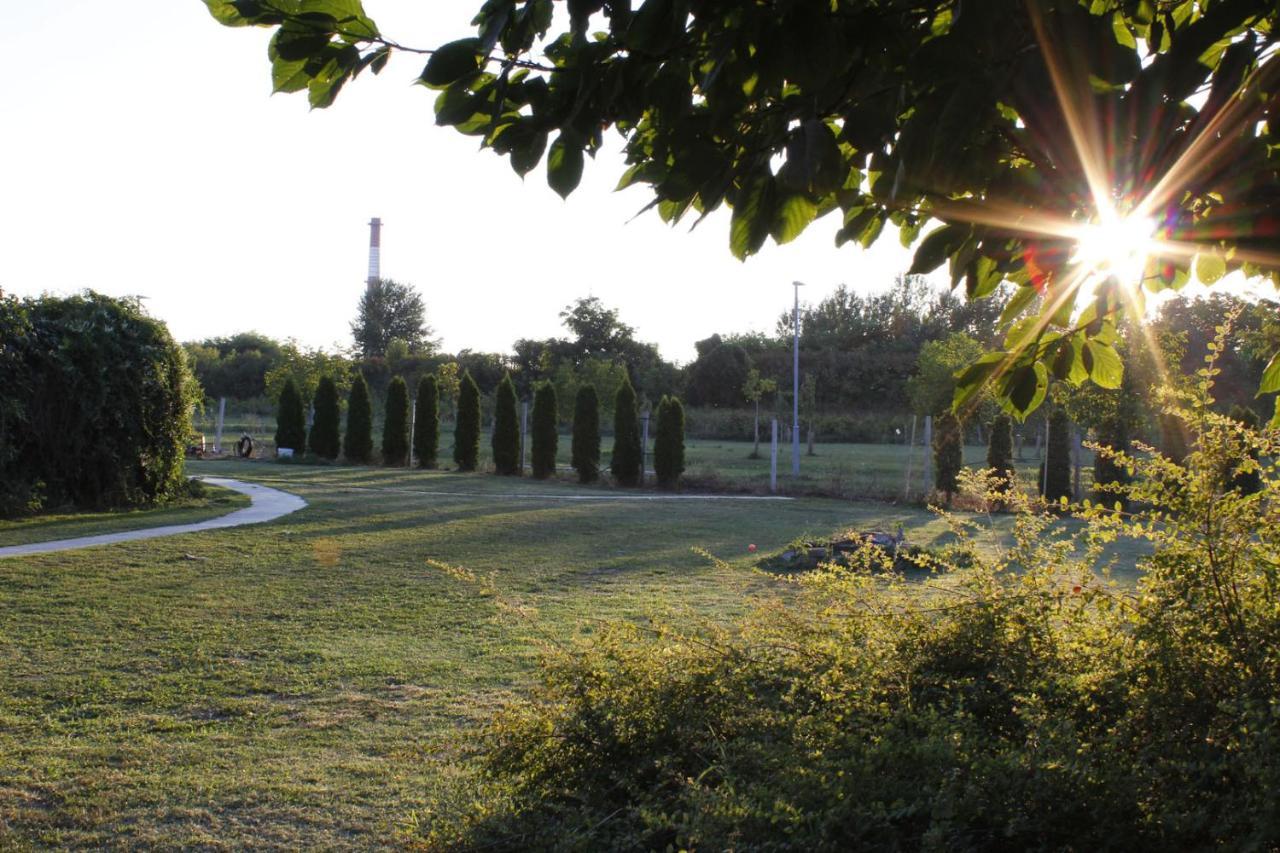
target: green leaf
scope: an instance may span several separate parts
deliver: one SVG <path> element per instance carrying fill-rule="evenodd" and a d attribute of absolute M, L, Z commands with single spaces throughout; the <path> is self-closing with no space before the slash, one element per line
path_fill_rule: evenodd
<path fill-rule="evenodd" d="M 1215 283 L 1226 274 L 1226 260 L 1220 255 L 1203 253 L 1196 256 L 1195 265 L 1196 276 L 1201 283 L 1208 285 Z"/>
<path fill-rule="evenodd" d="M 437 49 L 429 59 L 420 78 L 422 82 L 429 86 L 436 87 L 446 86 L 476 71 L 480 66 L 481 58 L 478 52 L 480 44 L 479 38 L 465 38 L 447 44 Z"/>
<path fill-rule="evenodd" d="M 513 147 L 510 154 L 511 167 L 522 177 L 537 166 L 547 146 L 548 134 L 545 130 L 540 132 L 532 132 Z"/>
<path fill-rule="evenodd" d="M 1043 363 L 1036 362 L 1012 370 L 1001 384 L 999 401 L 1003 409 L 1020 422 L 1043 402 L 1048 389 L 1048 371 Z"/>
<path fill-rule="evenodd" d="M 998 323 L 1000 327 L 1005 326 L 1017 318 L 1031 303 L 1039 293 L 1034 287 L 1027 285 L 1019 288 L 1010 299 L 1000 316 Z"/>
<path fill-rule="evenodd" d="M 566 198 L 578 186 L 583 172 L 584 162 L 583 152 L 581 146 L 566 138 L 566 133 L 562 132 L 551 145 L 547 163 L 548 183 L 562 198 Z"/>
<path fill-rule="evenodd" d="M 956 385 L 952 404 L 952 411 L 957 412 L 983 389 L 1009 354 L 1004 352 L 992 352 L 984 355 L 968 366 L 954 373 Z"/>
<path fill-rule="evenodd" d="M 1088 370 L 1090 379 L 1101 388 L 1116 389 L 1120 387 L 1123 377 L 1123 364 L 1121 358 L 1113 347 L 1095 340 L 1085 341 L 1081 359 Z"/>
<path fill-rule="evenodd" d="M 742 260 L 759 250 L 769 233 L 773 218 L 775 187 L 773 176 L 766 170 L 748 179 L 737 195 L 733 207 L 730 232 L 730 248 L 735 257 Z"/>
<path fill-rule="evenodd" d="M 1272 357 L 1264 370 L 1257 396 L 1268 393 L 1280 391 L 1280 352 L 1276 352 Z"/>
<path fill-rule="evenodd" d="M 926 274 L 938 268 L 954 250 L 960 247 L 968 235 L 968 228 L 957 225 L 943 225 L 925 236 L 916 251 L 908 274 Z"/>
<path fill-rule="evenodd" d="M 783 199 L 777 206 L 771 233 L 777 243 L 784 244 L 798 237 L 816 216 L 817 208 L 809 198 L 802 194 L 791 194 Z"/>

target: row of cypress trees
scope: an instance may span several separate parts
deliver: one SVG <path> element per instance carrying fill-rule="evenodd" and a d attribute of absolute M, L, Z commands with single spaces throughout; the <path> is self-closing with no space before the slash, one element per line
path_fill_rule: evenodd
<path fill-rule="evenodd" d="M 1064 410 L 1057 407 L 1050 417 L 1048 442 L 1044 461 L 1038 477 L 1037 488 L 1049 502 L 1055 502 L 1063 497 L 1072 498 L 1070 447 L 1070 423 Z M 947 413 L 939 417 L 934 437 L 935 487 L 949 498 L 958 490 L 957 480 L 962 464 L 962 425 L 953 414 Z M 1016 475 L 1013 463 L 1013 445 L 1012 422 L 1008 415 L 1000 414 L 991 422 L 986 465 L 995 472 L 998 484 L 1007 490 L 1016 484 Z"/>
<path fill-rule="evenodd" d="M 356 375 L 349 397 L 346 434 L 339 440 L 340 405 L 336 382 L 330 377 L 321 378 L 316 391 L 314 423 L 307 437 L 302 397 L 293 379 L 287 380 L 280 397 L 276 446 L 308 449 L 319 458 L 334 460 L 340 453 L 349 462 L 368 465 L 373 456 L 371 395 L 363 376 Z M 381 451 L 384 465 L 406 465 L 411 444 L 420 468 L 435 468 L 438 462 L 440 416 L 438 383 L 435 375 L 426 375 L 418 383 L 416 419 L 410 437 L 410 408 L 407 385 L 401 377 L 395 377 L 388 388 Z M 615 397 L 615 440 L 610 472 L 620 485 L 635 486 L 642 480 L 642 450 L 635 390 L 626 379 Z M 576 395 L 570 459 L 581 483 L 596 482 L 600 472 L 599 400 L 594 386 L 584 384 Z M 679 399 L 664 396 L 658 405 L 653 467 L 660 487 L 673 488 L 684 469 L 684 411 Z M 495 419 L 491 446 L 497 475 L 521 475 L 522 471 L 516 388 L 508 373 L 498 385 L 495 397 Z M 535 389 L 531 435 L 531 465 L 534 478 L 545 479 L 554 475 L 558 448 L 557 401 L 554 385 L 545 381 Z M 481 433 L 480 391 L 468 371 L 460 379 L 453 458 L 460 471 L 477 470 Z"/>

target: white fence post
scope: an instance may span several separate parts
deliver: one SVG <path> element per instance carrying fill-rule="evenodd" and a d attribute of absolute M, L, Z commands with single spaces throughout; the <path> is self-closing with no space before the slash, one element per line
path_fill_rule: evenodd
<path fill-rule="evenodd" d="M 642 414 L 642 445 L 641 452 L 640 485 L 644 484 L 647 465 L 648 440 L 650 417 L 651 412 L 647 411 Z"/>
<path fill-rule="evenodd" d="M 770 481 L 770 489 L 771 493 L 776 493 L 777 489 L 778 436 L 778 420 L 773 418 L 771 428 L 771 448 Z"/>
<path fill-rule="evenodd" d="M 214 447 L 215 453 L 221 454 L 221 444 L 224 422 L 226 403 L 226 397 L 221 397 L 219 403 L 219 409 L 217 421 Z"/>

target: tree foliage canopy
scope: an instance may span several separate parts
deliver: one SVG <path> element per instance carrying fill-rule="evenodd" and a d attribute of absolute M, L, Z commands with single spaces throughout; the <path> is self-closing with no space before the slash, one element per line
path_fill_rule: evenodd
<path fill-rule="evenodd" d="M 359 302 L 356 320 L 351 323 L 352 334 L 356 347 L 364 357 L 385 356 L 394 342 L 402 342 L 412 354 L 433 350 L 435 342 L 431 340 L 432 330 L 426 324 L 426 310 L 422 297 L 411 285 L 399 283 L 389 279 L 380 279 L 369 285 Z"/>
<path fill-rule="evenodd" d="M 1008 333 L 1001 352 L 988 354 L 963 374 L 956 403 L 988 383 L 1016 417 L 1043 401 L 1050 378 L 1117 387 L 1122 368 L 1113 348 L 1117 315 L 1139 299 L 1111 276 L 1095 289 L 1073 274 L 1078 227 L 1137 212 L 1177 247 L 1147 265 L 1147 289 L 1181 286 L 1192 268 L 1210 283 L 1236 268 L 1279 276 L 1280 125 L 1275 120 L 1280 57 L 1272 48 L 1280 10 L 1263 0 L 1181 0 L 1159 4 L 1126 0 L 993 0 L 961 4 L 959 0 L 744 4 L 730 1 L 648 0 L 640 4 L 575 0 L 561 19 L 550 0 L 485 0 L 475 17 L 476 33 L 431 51 L 420 82 L 437 90 L 436 122 L 481 139 L 523 176 L 545 159 L 548 183 L 563 197 L 572 192 L 610 127 L 621 134 L 628 166 L 618 185 L 647 184 L 659 215 L 669 223 L 731 206 L 729 249 L 743 259 L 771 239 L 786 244 L 822 215 L 839 215 L 836 243 L 872 244 L 892 223 L 906 245 L 917 242 L 913 274 L 948 266 L 953 284 L 972 298 L 990 297 L 1005 280 L 1017 287 L 1003 314 Z M 222 24 L 274 26 L 270 57 L 277 91 L 307 90 L 313 106 L 328 107 L 344 83 L 367 68 L 379 71 L 393 47 L 355 0 L 204 0 Z M 1280 360 L 1270 383 L 1280 389 Z"/>

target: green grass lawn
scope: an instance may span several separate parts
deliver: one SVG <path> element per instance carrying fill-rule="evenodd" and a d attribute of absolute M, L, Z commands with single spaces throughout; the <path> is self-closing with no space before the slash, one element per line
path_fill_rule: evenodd
<path fill-rule="evenodd" d="M 205 496 L 200 498 L 184 498 L 154 509 L 118 511 L 94 513 L 80 512 L 46 514 L 17 520 L 0 520 L 0 547 L 61 539 L 121 532 L 150 527 L 194 523 L 217 517 L 248 506 L 250 502 L 248 497 L 228 489 L 207 485 Z"/>
<path fill-rule="evenodd" d="M 0 847 L 166 846 L 331 848 L 394 845 L 405 822 L 460 771 L 455 760 L 468 731 L 530 682 L 539 643 L 588 636 L 602 621 L 660 615 L 728 621 L 761 597 L 785 592 L 786 581 L 755 570 L 758 560 L 801 534 L 904 524 L 910 541 L 929 545 L 948 535 L 944 522 L 917 508 L 810 498 L 787 501 L 625 500 L 632 492 L 482 475 L 222 461 L 191 464 L 193 472 L 259 481 L 303 496 L 310 506 L 275 523 L 0 562 Z M 436 560 L 492 578 L 497 597 L 432 565 Z M 720 569 L 692 551 L 703 547 L 729 564 Z M 64 524 L 59 536 L 82 532 Z"/>

